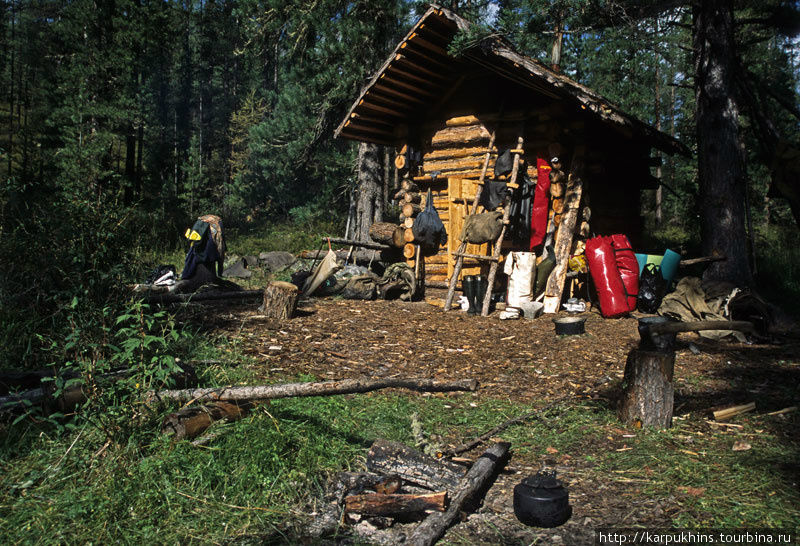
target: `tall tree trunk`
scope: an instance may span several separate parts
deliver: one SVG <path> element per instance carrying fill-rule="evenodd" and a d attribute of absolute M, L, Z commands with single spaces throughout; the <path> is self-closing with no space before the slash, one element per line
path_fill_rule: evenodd
<path fill-rule="evenodd" d="M 735 54 L 732 0 L 704 0 L 693 5 L 693 32 L 696 86 L 696 114 L 701 215 L 701 234 L 703 253 L 707 255 L 717 252 L 728 257 L 725 261 L 715 263 L 706 270 L 704 278 L 723 279 L 742 284 L 751 284 L 752 277 L 747 255 L 745 224 L 745 179 L 744 156 L 739 137 L 739 108 L 735 100 Z"/>
<path fill-rule="evenodd" d="M 659 68 L 661 59 L 657 50 L 655 53 L 654 82 L 655 86 L 654 91 L 654 108 L 655 128 L 661 132 L 660 80 L 661 74 Z M 662 203 L 663 197 L 661 184 L 659 184 L 655 192 L 655 222 L 656 226 L 661 226 L 663 217 L 662 210 Z M 662 168 L 660 162 L 656 169 L 656 177 L 660 183 L 662 176 Z M 655 19 L 655 32 L 657 35 L 659 31 L 658 18 Z M 660 158 L 663 157 L 659 151 L 656 156 Z"/>
<path fill-rule="evenodd" d="M 376 202 L 382 199 L 381 176 L 381 163 L 380 146 L 373 144 L 361 143 L 359 147 L 359 156 L 357 180 L 357 187 L 356 220 L 353 235 L 353 239 L 360 241 L 369 241 L 368 231 L 375 218 Z"/>

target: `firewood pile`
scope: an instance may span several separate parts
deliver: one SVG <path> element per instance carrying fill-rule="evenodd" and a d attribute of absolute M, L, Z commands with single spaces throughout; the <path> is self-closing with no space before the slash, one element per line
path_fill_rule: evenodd
<path fill-rule="evenodd" d="M 354 533 L 373 543 L 395 544 L 399 542 L 417 545 L 433 544 L 456 522 L 470 500 L 473 505 L 479 503 L 493 477 L 505 463 L 508 456 L 509 443 L 495 443 L 470 466 L 461 465 L 443 458 L 437 459 L 400 443 L 379 439 L 374 442 L 368 453 L 365 472 L 343 472 L 336 475 L 332 481 L 326 501 L 329 525 L 333 523 L 330 513 L 343 514 L 343 523 L 352 527 Z"/>

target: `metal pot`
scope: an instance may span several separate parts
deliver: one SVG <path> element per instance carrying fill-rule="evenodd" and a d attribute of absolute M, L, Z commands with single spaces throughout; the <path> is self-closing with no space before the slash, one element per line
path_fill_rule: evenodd
<path fill-rule="evenodd" d="M 585 333 L 585 325 L 586 317 L 581 317 L 571 316 L 573 317 L 555 318 L 553 320 L 555 327 L 556 334 L 561 335 L 577 335 Z"/>
<path fill-rule="evenodd" d="M 521 483 L 515 486 L 513 502 L 515 516 L 524 524 L 533 526 L 549 528 L 561 525 L 571 517 L 572 508 L 569 504 L 568 491 L 556 477 L 555 473 L 540 472 L 535 475 L 524 479 Z"/>

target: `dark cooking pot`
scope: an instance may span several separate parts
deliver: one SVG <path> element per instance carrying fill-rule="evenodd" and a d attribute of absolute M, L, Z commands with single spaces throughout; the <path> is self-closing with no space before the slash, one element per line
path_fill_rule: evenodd
<path fill-rule="evenodd" d="M 571 317 L 555 318 L 553 320 L 555 327 L 556 334 L 561 335 L 577 335 L 585 333 L 585 325 L 586 317 L 582 317 L 570 316 Z"/>
<path fill-rule="evenodd" d="M 655 351 L 667 353 L 672 353 L 674 350 L 677 332 L 672 332 L 659 333 L 652 331 L 658 329 L 651 327 L 668 323 L 675 322 L 670 319 L 662 316 L 651 316 L 638 319 L 638 330 L 640 337 L 640 349 L 647 351 Z"/>
<path fill-rule="evenodd" d="M 556 477 L 555 473 L 540 472 L 535 475 L 524 479 L 521 483 L 515 486 L 513 502 L 515 515 L 523 523 L 527 525 L 550 528 L 559 526 L 568 520 L 572 513 L 572 508 L 569 504 L 568 491 Z"/>

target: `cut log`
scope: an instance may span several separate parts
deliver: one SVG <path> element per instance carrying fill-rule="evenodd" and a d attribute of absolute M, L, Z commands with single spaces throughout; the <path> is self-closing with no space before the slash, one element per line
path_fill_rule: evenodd
<path fill-rule="evenodd" d="M 161 430 L 162 434 L 173 435 L 175 440 L 195 438 L 209 428 L 214 422 L 222 420 L 229 421 L 235 421 L 245 416 L 249 408 L 248 404 L 239 405 L 226 402 L 215 402 L 206 405 L 187 407 L 166 416 L 163 421 Z"/>
<path fill-rule="evenodd" d="M 403 236 L 404 244 L 413 242 L 415 239 L 412 228 L 406 228 L 405 227 Z"/>
<path fill-rule="evenodd" d="M 403 249 L 403 256 L 407 259 L 413 259 L 416 253 L 416 246 L 412 243 L 406 243 Z"/>
<path fill-rule="evenodd" d="M 407 544 L 415 546 L 430 546 L 442 537 L 450 525 L 457 521 L 466 502 L 472 498 L 487 485 L 498 468 L 504 465 L 508 455 L 510 444 L 502 442 L 493 445 L 474 463 L 459 485 L 458 489 L 451 497 L 450 506 L 445 512 L 432 514 L 419 524 L 409 538 Z"/>
<path fill-rule="evenodd" d="M 741 405 L 737 405 L 718 410 L 713 412 L 713 416 L 716 421 L 724 421 L 734 416 L 754 410 L 756 406 L 754 402 Z"/>
<path fill-rule="evenodd" d="M 647 426 L 657 428 L 667 428 L 671 426 L 674 400 L 673 376 L 675 357 L 674 353 L 666 353 L 633 349 L 628 356 L 625 368 L 623 382 L 625 386 L 619 410 L 619 417 L 623 423 L 637 427 Z"/>
<path fill-rule="evenodd" d="M 432 264 L 426 263 L 425 270 L 426 275 L 446 275 L 448 271 L 448 264 Z"/>
<path fill-rule="evenodd" d="M 407 218 L 412 218 L 421 212 L 422 208 L 418 204 L 408 203 L 404 203 L 402 206 L 402 214 Z"/>
<path fill-rule="evenodd" d="M 409 229 L 413 227 L 414 220 L 413 217 L 406 217 L 408 218 L 404 218 L 403 223 L 404 224 L 402 224 L 404 228 Z"/>
<path fill-rule="evenodd" d="M 149 391 L 146 395 L 148 399 L 184 401 L 197 400 L 221 400 L 225 401 L 244 400 L 261 400 L 294 397 L 321 396 L 370 392 L 386 388 L 403 388 L 423 392 L 474 391 L 477 387 L 477 380 L 464 380 L 449 382 L 441 382 L 425 379 L 346 379 L 337 381 L 280 384 L 255 386 Z"/>
<path fill-rule="evenodd" d="M 445 460 L 439 460 L 424 454 L 400 443 L 379 439 L 373 443 L 368 453 L 366 464 L 368 470 L 380 473 L 397 475 L 403 480 L 435 491 L 442 490 L 452 491 L 457 485 L 466 472 L 464 467 Z"/>
<path fill-rule="evenodd" d="M 186 302 L 197 302 L 210 301 L 254 299 L 263 296 L 263 290 L 215 291 L 185 294 L 161 294 L 148 296 L 143 299 L 144 302 L 150 304 L 166 304 Z"/>
<path fill-rule="evenodd" d="M 395 233 L 399 227 L 398 225 L 387 222 L 376 222 L 371 225 L 368 232 L 369 236 L 373 241 L 387 245 L 393 245 Z"/>
<path fill-rule="evenodd" d="M 422 199 L 420 193 L 414 192 L 405 192 L 403 196 L 403 201 L 406 203 L 410 203 L 419 204 Z"/>
<path fill-rule="evenodd" d="M 401 187 L 403 191 L 410 192 L 419 192 L 419 186 L 411 180 L 405 177 L 401 183 Z"/>
<path fill-rule="evenodd" d="M 263 304 L 261 310 L 266 317 L 280 319 L 290 319 L 294 314 L 300 294 L 298 287 L 292 283 L 280 281 L 273 281 L 263 290 Z"/>
<path fill-rule="evenodd" d="M 438 492 L 430 494 L 392 494 L 370 493 L 349 496 L 345 498 L 345 510 L 349 513 L 357 513 L 369 516 L 389 516 L 418 513 L 428 510 L 445 511 L 447 492 Z"/>

